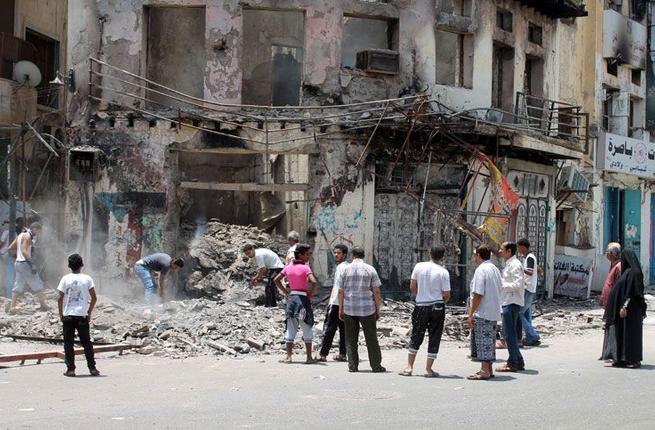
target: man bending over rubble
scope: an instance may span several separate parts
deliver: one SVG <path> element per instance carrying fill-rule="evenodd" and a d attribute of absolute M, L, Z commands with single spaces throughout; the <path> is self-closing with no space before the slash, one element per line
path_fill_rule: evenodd
<path fill-rule="evenodd" d="M 63 324 L 63 330 L 66 371 L 63 376 L 75 377 L 75 361 L 74 346 L 75 330 L 77 332 L 83 347 L 89 371 L 92 376 L 99 376 L 100 372 L 96 368 L 93 345 L 90 339 L 90 325 L 91 315 L 97 300 L 94 283 L 91 277 L 80 272 L 83 265 L 83 258 L 78 254 L 74 254 L 68 257 L 68 266 L 72 272 L 61 279 L 57 289 L 59 293 L 58 306 L 60 318 Z"/>
<path fill-rule="evenodd" d="M 242 251 L 248 258 L 255 259 L 258 270 L 255 276 L 251 279 L 250 284 L 252 286 L 263 280 L 268 275 L 267 283 L 265 287 L 265 307 L 275 307 L 277 303 L 274 279 L 281 271 L 284 267 L 283 262 L 277 254 L 269 249 L 263 248 L 255 248 L 253 244 L 248 244 L 242 247 Z"/>
<path fill-rule="evenodd" d="M 173 259 L 170 255 L 163 253 L 157 253 L 144 257 L 135 263 L 134 270 L 144 286 L 145 303 L 151 306 L 158 291 L 163 301 L 164 293 L 164 284 L 165 278 L 169 270 L 176 271 L 184 266 L 184 260 L 181 258 Z M 157 273 L 157 287 L 155 286 L 151 272 Z"/>
<path fill-rule="evenodd" d="M 316 362 L 312 355 L 313 328 L 314 318 L 311 303 L 311 295 L 315 293 L 317 288 L 317 282 L 308 263 L 312 254 L 311 247 L 306 244 L 298 244 L 295 251 L 295 258 L 291 265 L 286 266 L 274 279 L 275 285 L 287 296 L 286 313 L 286 332 L 285 336 L 286 346 L 286 357 L 279 361 L 291 364 L 295 337 L 301 326 L 306 349 L 306 364 L 312 364 Z M 288 288 L 284 286 L 282 282 L 283 277 L 288 281 Z M 311 282 L 311 290 L 308 288 Z"/>
<path fill-rule="evenodd" d="M 32 260 L 32 250 L 35 239 L 42 230 L 42 224 L 35 222 L 30 225 L 30 228 L 19 234 L 9 247 L 10 250 L 15 250 L 16 254 L 15 269 L 15 282 L 13 290 L 10 313 L 16 313 L 18 300 L 28 290 L 32 292 L 37 298 L 40 304 L 39 310 L 48 310 L 49 308 L 45 303 L 44 292 L 45 286 L 38 273 L 38 269 L 34 264 Z"/>

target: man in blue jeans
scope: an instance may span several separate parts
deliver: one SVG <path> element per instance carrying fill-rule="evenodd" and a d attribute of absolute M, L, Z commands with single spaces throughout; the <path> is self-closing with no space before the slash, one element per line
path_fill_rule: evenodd
<path fill-rule="evenodd" d="M 525 364 L 519 348 L 517 332 L 520 310 L 524 303 L 524 269 L 522 263 L 516 258 L 517 248 L 516 243 L 506 242 L 501 245 L 499 254 L 505 261 L 505 266 L 502 272 L 501 301 L 502 305 L 502 325 L 503 335 L 508 349 L 509 357 L 505 365 L 496 369 L 499 372 L 517 372 L 525 369 Z"/>
<path fill-rule="evenodd" d="M 164 290 L 164 283 L 165 277 L 169 270 L 175 271 L 184 266 L 184 260 L 180 258 L 174 259 L 166 253 L 157 253 L 147 256 L 136 262 L 134 269 L 135 273 L 143 283 L 144 287 L 145 303 L 152 306 L 158 291 L 160 296 L 163 300 Z M 151 272 L 157 273 L 157 286 L 155 286 Z"/>
<path fill-rule="evenodd" d="M 530 244 L 529 240 L 524 238 L 517 242 L 518 247 L 518 251 L 524 258 L 523 263 L 525 284 L 524 305 L 521 307 L 519 315 L 520 318 L 517 330 L 517 334 L 519 341 L 522 339 L 523 331 L 525 331 L 525 337 L 522 342 L 526 346 L 536 346 L 540 344 L 540 337 L 532 325 L 532 304 L 535 299 L 538 281 L 538 266 L 536 256 L 530 252 Z"/>

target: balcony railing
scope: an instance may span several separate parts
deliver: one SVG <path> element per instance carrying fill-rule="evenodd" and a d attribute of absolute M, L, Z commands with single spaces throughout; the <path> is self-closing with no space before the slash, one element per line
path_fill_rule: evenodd
<path fill-rule="evenodd" d="M 527 131 L 558 139 L 576 141 L 582 141 L 586 144 L 588 140 L 589 120 L 589 114 L 582 111 L 582 107 L 558 101 L 542 98 L 519 92 L 516 96 L 514 122 L 524 127 Z"/>

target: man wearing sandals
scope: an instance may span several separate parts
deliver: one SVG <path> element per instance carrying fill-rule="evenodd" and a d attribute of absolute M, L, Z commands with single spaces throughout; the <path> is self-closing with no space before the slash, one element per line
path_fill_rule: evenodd
<path fill-rule="evenodd" d="M 471 331 L 471 360 L 481 362 L 480 371 L 467 378 L 471 380 L 485 380 L 493 377 L 492 363 L 496 360 L 496 345 L 495 340 L 497 323 L 501 318 L 501 296 L 502 275 L 496 266 L 490 261 L 491 251 L 487 245 L 481 245 L 476 249 L 475 260 L 478 265 L 475 271 L 470 288 L 471 292 L 467 323 L 468 327 Z"/>
<path fill-rule="evenodd" d="M 409 347 L 407 367 L 399 374 L 403 376 L 411 376 L 417 353 L 424 339 L 426 330 L 428 331 L 428 350 L 425 377 L 437 377 L 438 373 L 432 371 L 432 366 L 437 356 L 444 326 L 445 314 L 445 304 L 450 298 L 450 283 L 449 272 L 440 265 L 445 253 L 445 247 L 437 246 L 430 249 L 430 261 L 418 263 L 413 270 L 411 277 L 410 289 L 415 298 L 416 305 L 412 315 L 412 333 Z"/>
<path fill-rule="evenodd" d="M 274 281 L 280 291 L 284 293 L 287 298 L 285 315 L 286 319 L 286 332 L 285 336 L 286 346 L 286 357 L 279 361 L 291 364 L 295 337 L 301 327 L 306 348 L 306 363 L 311 364 L 315 362 L 312 356 L 313 329 L 314 319 L 311 303 L 311 295 L 315 293 L 317 288 L 317 282 L 308 263 L 312 254 L 311 247 L 306 244 L 298 244 L 294 253 L 295 257 L 294 261 L 286 267 L 275 277 Z M 283 277 L 288 281 L 288 288 L 284 286 L 282 282 Z M 308 284 L 312 285 L 311 290 Z"/>
<path fill-rule="evenodd" d="M 502 272 L 502 285 L 501 292 L 502 314 L 502 324 L 503 336 L 506 343 L 509 356 L 505 365 L 495 370 L 500 372 L 515 372 L 524 370 L 525 364 L 519 348 L 519 341 L 517 331 L 520 311 L 524 304 L 524 299 L 525 285 L 523 264 L 516 258 L 517 248 L 516 243 L 510 242 L 506 242 L 501 245 L 499 252 L 501 257 L 505 260 L 505 265 Z"/>
<path fill-rule="evenodd" d="M 338 328 L 339 334 L 339 354 L 334 356 L 334 361 L 346 361 L 346 355 L 345 332 L 344 322 L 339 319 L 339 304 L 338 295 L 339 291 L 338 287 L 340 278 L 345 268 L 348 264 L 346 258 L 348 251 L 348 247 L 342 244 L 338 244 L 333 248 L 333 253 L 337 265 L 334 275 L 334 283 L 328 305 L 326 311 L 326 318 L 324 324 L 324 333 L 320 351 L 318 361 L 325 362 L 332 346 L 334 337 Z"/>

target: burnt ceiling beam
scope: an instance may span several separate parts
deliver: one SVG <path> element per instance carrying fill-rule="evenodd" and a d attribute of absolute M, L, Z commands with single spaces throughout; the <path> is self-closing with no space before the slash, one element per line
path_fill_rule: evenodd
<path fill-rule="evenodd" d="M 544 15 L 554 18 L 568 18 L 583 17 L 589 15 L 582 0 L 515 0 L 520 3 L 534 9 Z"/>

